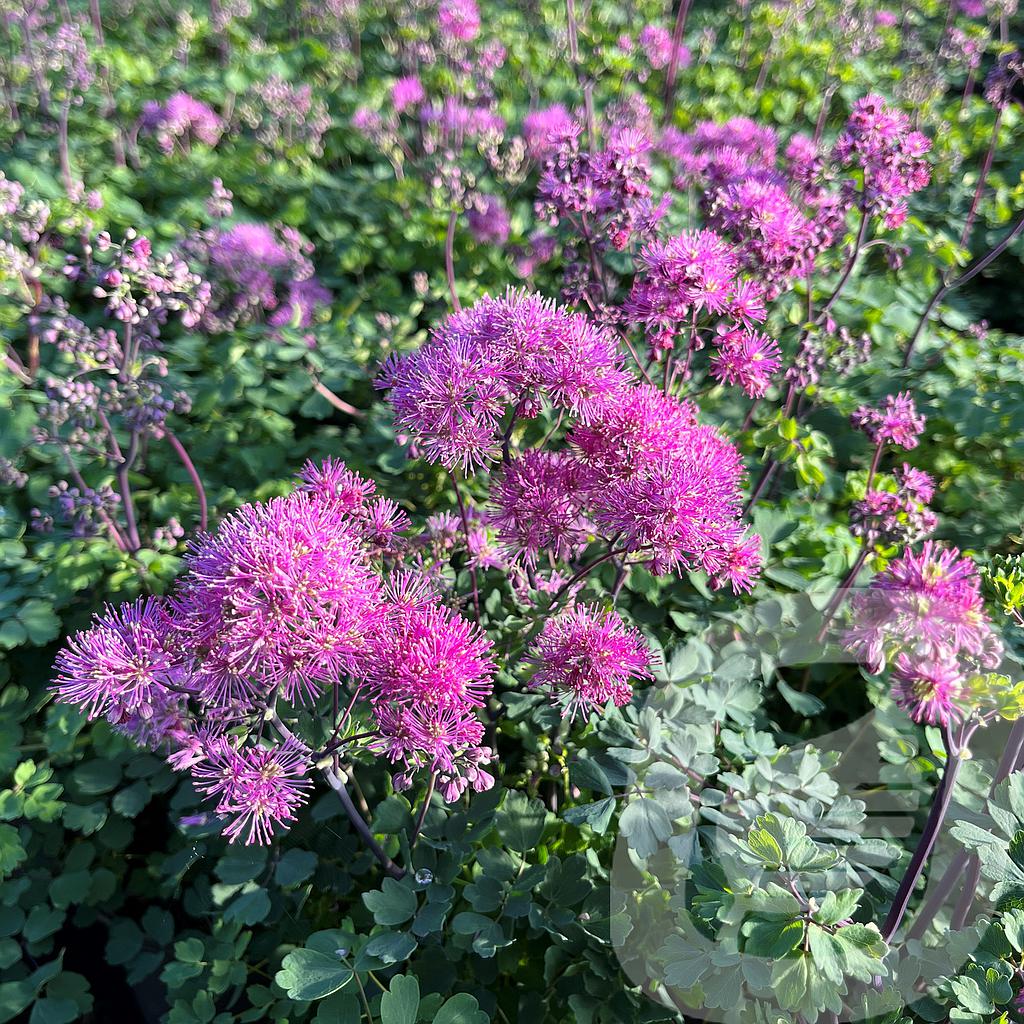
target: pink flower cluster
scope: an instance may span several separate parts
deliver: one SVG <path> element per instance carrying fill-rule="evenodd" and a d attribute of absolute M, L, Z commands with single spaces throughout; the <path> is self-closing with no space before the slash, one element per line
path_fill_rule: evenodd
<path fill-rule="evenodd" d="M 163 153 L 171 153 L 178 144 L 186 153 L 194 141 L 210 146 L 216 146 L 224 129 L 221 119 L 208 105 L 184 92 L 174 93 L 166 102 L 149 101 L 144 106 L 140 124 L 143 131 L 154 135 Z"/>
<path fill-rule="evenodd" d="M 907 217 L 907 197 L 927 186 L 930 180 L 930 168 L 926 158 L 931 146 L 930 140 L 920 132 L 912 130 L 909 117 L 904 113 L 888 106 L 879 95 L 870 95 L 855 102 L 845 128 L 834 146 L 832 157 L 840 166 L 860 168 L 864 176 L 860 201 L 865 212 L 883 217 L 886 228 L 900 227 Z"/>
<path fill-rule="evenodd" d="M 413 437 L 418 452 L 429 460 L 468 470 L 482 466 L 498 456 L 501 420 L 511 405 L 517 417 L 534 418 L 546 405 L 588 421 L 623 390 L 629 378 L 622 368 L 614 336 L 582 315 L 568 312 L 535 294 L 512 290 L 499 299 L 485 298 L 472 307 L 450 316 L 420 349 L 385 364 L 378 386 L 388 389 L 398 425 Z"/>
<path fill-rule="evenodd" d="M 638 273 L 623 312 L 629 322 L 643 326 L 652 349 L 659 354 L 675 349 L 679 338 L 684 338 L 687 357 L 684 373 L 689 371 L 691 353 L 704 348 L 708 335 L 717 350 L 709 365 L 713 376 L 724 383 L 738 385 L 751 397 L 763 396 L 781 365 L 781 353 L 775 340 L 751 328 L 766 317 L 764 292 L 757 283 L 740 275 L 740 258 L 736 248 L 711 229 L 685 233 L 644 247 L 638 259 Z"/>
<path fill-rule="evenodd" d="M 851 531 L 855 536 L 861 537 L 869 544 L 877 544 L 907 546 L 924 539 L 934 532 L 937 525 L 937 515 L 927 506 L 934 494 L 934 482 L 928 473 L 905 464 L 894 472 L 896 491 L 869 489 L 863 499 L 855 503 L 850 513 Z"/>
<path fill-rule="evenodd" d="M 565 221 L 598 249 L 610 247 L 620 251 L 650 235 L 668 207 L 668 196 L 656 203 L 650 183 L 650 154 L 653 147 L 649 137 L 635 127 L 612 125 L 604 148 L 593 152 L 581 145 L 583 128 L 577 121 L 563 130 L 556 149 L 549 155 L 538 186 L 537 211 L 553 227 Z"/>
<path fill-rule="evenodd" d="M 549 687 L 563 706 L 563 717 L 573 718 L 578 714 L 593 710 L 599 711 L 610 701 L 618 706 L 628 703 L 632 695 L 632 680 L 650 678 L 651 652 L 645 640 L 637 630 L 626 625 L 617 613 L 601 611 L 595 607 L 579 606 L 548 621 L 531 649 L 531 659 L 537 667 L 531 679 L 531 687 Z"/>
<path fill-rule="evenodd" d="M 913 398 L 908 391 L 893 395 L 888 395 L 880 406 L 874 407 L 864 405 L 857 408 L 851 416 L 851 422 L 855 429 L 863 431 L 873 443 L 880 445 L 890 444 L 909 450 L 917 447 L 927 419 L 918 413 Z"/>
<path fill-rule="evenodd" d="M 917 722 L 944 723 L 962 717 L 966 680 L 980 669 L 997 668 L 1003 650 L 984 608 L 975 562 L 954 548 L 942 549 L 927 540 L 917 555 L 909 548 L 872 581 L 871 587 L 854 598 L 852 623 L 845 637 L 845 644 L 874 674 L 893 664 L 893 698 Z"/>
<path fill-rule="evenodd" d="M 254 728 L 282 702 L 313 708 L 323 690 L 344 679 L 365 708 L 374 734 L 372 748 L 401 763 L 400 785 L 419 767 L 439 772 L 447 795 L 487 788 L 494 782 L 483 766 L 492 756 L 480 743 L 484 730 L 475 713 L 493 685 L 489 643 L 480 630 L 446 606 L 424 581 L 405 574 L 384 578 L 375 557 L 395 543 L 408 521 L 393 503 L 374 497 L 374 485 L 335 461 L 306 466 L 298 489 L 290 496 L 243 507 L 191 545 L 184 574 L 172 597 L 108 610 L 70 641 L 57 659 L 57 700 L 82 707 L 90 716 L 103 715 L 139 741 L 169 746 L 174 767 L 190 769 L 200 791 L 219 799 L 217 811 L 228 819 L 224 834 L 251 842 L 268 842 L 275 825 L 288 823 L 304 800 L 314 755 L 286 732 L 281 743 L 256 740 Z M 203 725 L 197 728 L 187 706 L 202 708 Z M 235 727 L 248 726 L 243 739 Z"/>
<path fill-rule="evenodd" d="M 822 159 L 814 142 L 805 136 L 794 136 L 780 162 L 777 137 L 772 129 L 745 118 L 735 118 L 723 124 L 702 122 L 686 136 L 673 129 L 666 130 L 661 147 L 678 162 L 680 185 L 696 185 L 704 190 L 702 200 L 710 225 L 736 242 L 744 264 L 759 275 L 768 297 L 773 299 L 795 279 L 807 276 L 820 253 L 831 246 L 843 228 L 847 203 L 828 184 Z"/>
<path fill-rule="evenodd" d="M 271 226 L 256 222 L 240 222 L 231 226 L 209 229 L 193 236 L 189 241 L 189 256 L 200 265 L 212 291 L 211 299 L 204 313 L 203 325 L 208 331 L 220 333 L 234 329 L 238 325 L 264 320 L 274 327 L 292 326 L 299 330 L 310 327 L 318 310 L 331 302 L 331 293 L 316 279 L 310 256 L 314 248 L 292 228 Z"/>
<path fill-rule="evenodd" d="M 611 538 L 622 553 L 636 553 L 658 574 L 682 567 L 707 571 L 714 584 L 749 589 L 759 566 L 759 540 L 745 535 L 741 521 L 743 466 L 736 448 L 711 427 L 698 423 L 696 406 L 664 395 L 649 385 L 636 386 L 621 367 L 614 336 L 580 314 L 567 312 L 532 294 L 511 291 L 501 299 L 486 299 L 450 317 L 423 347 L 386 365 L 380 383 L 389 389 L 398 427 L 408 434 L 417 452 L 429 460 L 470 472 L 503 454 L 503 470 L 492 486 L 490 518 L 508 555 L 532 566 L 542 554 L 550 561 L 570 560 L 598 534 Z M 546 406 L 569 418 L 568 451 L 545 446 L 511 458 L 509 442 L 516 423 L 536 417 Z"/>

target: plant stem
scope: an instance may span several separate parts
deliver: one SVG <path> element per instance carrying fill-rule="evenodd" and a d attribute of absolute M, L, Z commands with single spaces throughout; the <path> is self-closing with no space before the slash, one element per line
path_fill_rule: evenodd
<path fill-rule="evenodd" d="M 852 567 L 831 598 L 823 613 L 823 620 L 816 639 L 819 644 L 823 641 L 832 619 L 839 607 L 846 592 L 855 582 L 868 557 L 869 551 L 867 546 L 863 545 Z"/>
<path fill-rule="evenodd" d="M 463 529 L 463 533 L 467 548 L 467 564 L 470 560 L 469 547 L 470 539 L 468 514 L 457 479 L 453 470 L 448 470 L 448 474 L 451 480 L 455 493 Z M 475 566 L 468 564 L 469 571 L 472 583 L 472 594 L 477 624 L 480 622 L 480 609 L 478 576 Z"/>
<path fill-rule="evenodd" d="M 311 373 L 315 391 L 336 409 L 355 418 L 365 418 L 365 412 L 345 401 L 320 381 L 316 376 Z"/>
<path fill-rule="evenodd" d="M 940 881 L 936 884 L 918 913 L 913 925 L 907 935 L 907 939 L 919 939 L 924 935 L 929 925 L 965 870 L 969 866 L 970 856 L 965 850 L 960 850 L 953 858 Z M 1024 746 L 1024 719 L 1018 719 L 1012 727 L 1007 745 L 996 771 L 989 793 L 990 797 L 994 794 L 996 787 L 1018 768 Z"/>
<path fill-rule="evenodd" d="M 388 875 L 399 880 L 406 874 L 405 870 L 395 864 L 372 835 L 368 826 L 353 803 L 341 774 L 335 772 L 330 768 L 322 768 L 321 772 L 325 779 L 337 795 L 351 823 L 368 848 Z M 298 741 L 287 725 L 282 720 L 275 707 L 269 708 L 269 719 L 277 730 L 286 740 L 291 739 Z"/>
<path fill-rule="evenodd" d="M 945 769 L 923 832 L 881 930 L 883 940 L 888 944 L 899 928 L 907 911 L 913 892 L 934 846 L 952 800 L 955 782 L 961 766 L 963 745 L 958 746 L 954 741 L 950 724 L 945 724 L 942 730 L 942 738 L 947 757 Z"/>
<path fill-rule="evenodd" d="M 127 538 L 129 550 L 133 553 L 141 549 L 142 545 L 139 533 L 129 478 L 129 473 L 137 457 L 139 445 L 139 431 L 133 431 L 127 455 L 123 459 L 116 472 L 119 492 L 121 496 L 127 530 Z"/>
<path fill-rule="evenodd" d="M 351 823 L 365 844 L 389 876 L 398 879 L 404 878 L 406 871 L 393 862 L 374 837 L 365 821 L 354 804 L 342 777 L 329 767 L 321 770 L 327 782 L 336 793 Z"/>
<path fill-rule="evenodd" d="M 902 367 L 908 368 L 915 347 L 934 308 L 947 294 L 969 281 L 1000 256 L 1024 228 L 1024 213 L 1021 213 L 1002 239 L 987 253 L 973 263 L 953 281 L 944 281 L 929 301 L 905 349 Z"/>
<path fill-rule="evenodd" d="M 456 291 L 454 265 L 454 241 L 458 215 L 458 211 L 453 208 L 449 217 L 445 245 L 445 263 L 447 279 L 452 306 L 455 312 L 461 311 L 461 306 Z"/>
<path fill-rule="evenodd" d="M 676 84 L 681 45 L 690 6 L 690 0 L 678 0 L 678 9 L 672 39 L 672 53 L 666 79 L 663 106 L 662 124 L 666 126 L 671 120 L 674 108 Z"/>
<path fill-rule="evenodd" d="M 977 186 L 966 219 L 959 243 L 961 248 L 966 248 L 969 241 L 977 211 L 991 168 L 998 142 L 998 137 L 1004 111 L 1003 105 L 997 108 L 990 140 L 980 171 Z"/>
<path fill-rule="evenodd" d="M 861 212 L 861 217 L 852 253 L 833 291 L 818 314 L 815 324 L 821 324 L 826 318 L 829 312 L 852 275 L 865 242 L 869 221 L 867 210 L 862 207 Z"/>
<path fill-rule="evenodd" d="M 165 436 L 181 462 L 190 478 L 197 495 L 200 509 L 200 530 L 206 532 L 208 524 L 208 505 L 206 493 L 201 479 L 197 470 L 187 451 L 177 437 L 170 430 L 165 430 Z"/>
<path fill-rule="evenodd" d="M 421 833 L 436 785 L 436 772 L 432 770 L 429 775 L 426 790 L 423 799 L 422 806 L 416 820 L 414 831 L 410 847 L 410 854 L 415 848 Z"/>

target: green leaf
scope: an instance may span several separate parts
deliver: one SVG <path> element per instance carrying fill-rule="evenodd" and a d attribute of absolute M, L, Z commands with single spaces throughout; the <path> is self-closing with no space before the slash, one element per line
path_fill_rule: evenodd
<path fill-rule="evenodd" d="M 254 925 L 264 920 L 270 912 L 271 907 L 270 898 L 264 889 L 256 889 L 239 895 L 224 911 L 223 916 L 225 921 L 238 921 L 246 925 Z"/>
<path fill-rule="evenodd" d="M 434 1016 L 433 1024 L 490 1024 L 490 1020 L 486 1013 L 480 1010 L 478 1002 L 473 996 L 464 993 L 453 996 L 446 1001 Z"/>
<path fill-rule="evenodd" d="M 417 908 L 417 898 L 407 881 L 400 881 L 387 877 L 383 882 L 381 890 L 362 893 L 363 902 L 373 915 L 376 923 L 389 927 L 402 924 L 413 916 Z"/>
<path fill-rule="evenodd" d="M 316 868 L 318 861 L 317 855 L 310 851 L 298 849 L 290 849 L 282 856 L 275 869 L 275 876 L 278 884 L 286 888 L 294 886 L 304 881 L 312 875 Z"/>
<path fill-rule="evenodd" d="M 747 845 L 757 858 L 761 860 L 767 866 L 777 868 L 783 863 L 783 852 L 779 843 L 767 829 L 752 829 L 747 840 Z"/>
<path fill-rule="evenodd" d="M 385 932 L 372 937 L 363 949 L 365 953 L 380 960 L 386 965 L 391 965 L 406 960 L 416 948 L 418 944 L 413 936 L 405 932 Z"/>
<path fill-rule="evenodd" d="M 565 809 L 562 817 L 570 824 L 578 826 L 584 824 L 588 825 L 593 831 L 599 834 L 604 834 L 610 822 L 615 810 L 616 801 L 610 796 L 594 803 L 578 805 Z"/>
<path fill-rule="evenodd" d="M 290 998 L 300 1001 L 310 1001 L 323 998 L 339 990 L 349 983 L 354 976 L 352 969 L 338 958 L 315 950 L 303 948 L 295 950 L 285 956 L 281 970 L 275 975 L 275 980 L 280 987 L 285 990 Z"/>
<path fill-rule="evenodd" d="M 546 818 L 546 811 L 541 800 L 531 799 L 519 791 L 509 791 L 498 814 L 496 824 L 498 833 L 505 845 L 520 854 L 525 854 L 536 847 L 544 830 Z"/>
<path fill-rule="evenodd" d="M 646 798 L 632 799 L 622 811 L 619 818 L 619 833 L 626 838 L 629 845 L 640 857 L 651 857 L 672 834 L 672 824 L 666 811 L 654 800 Z"/>
<path fill-rule="evenodd" d="M 27 856 L 26 852 L 20 841 L 18 830 L 12 826 L 0 823 L 0 879 L 10 874 L 16 869 Z"/>
<path fill-rule="evenodd" d="M 397 975 L 391 979 L 388 991 L 382 994 L 380 1007 L 381 1017 L 381 1024 L 415 1024 L 420 1004 L 420 993 L 418 980 L 413 975 Z"/>

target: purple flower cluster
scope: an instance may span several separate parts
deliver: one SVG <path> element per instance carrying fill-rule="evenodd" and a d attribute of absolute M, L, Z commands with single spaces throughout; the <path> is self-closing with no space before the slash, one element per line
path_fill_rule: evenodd
<path fill-rule="evenodd" d="M 975 562 L 954 548 L 941 549 L 928 540 L 917 555 L 908 549 L 873 580 L 870 588 L 854 597 L 852 624 L 845 636 L 846 645 L 874 674 L 893 664 L 893 698 L 915 721 L 936 724 L 961 718 L 968 677 L 980 670 L 997 668 L 1002 656 L 1002 647 L 985 611 Z"/>
<path fill-rule="evenodd" d="M 830 188 L 823 160 L 814 142 L 803 135 L 794 136 L 780 162 L 775 131 L 743 117 L 723 123 L 702 122 L 686 136 L 673 129 L 666 130 L 661 146 L 678 163 L 680 184 L 700 186 L 709 224 L 736 242 L 744 263 L 764 282 L 767 298 L 775 298 L 796 279 L 808 276 L 819 254 L 832 245 L 843 228 L 846 206 L 838 193 Z"/>
<path fill-rule="evenodd" d="M 632 681 L 650 677 L 651 652 L 646 642 L 638 631 L 626 625 L 617 613 L 601 611 L 594 607 L 579 606 L 548 621 L 532 647 L 530 658 L 538 666 L 530 682 L 531 687 L 547 687 L 563 706 L 563 716 L 571 718 L 591 710 L 599 711 L 610 701 L 618 706 L 628 703 L 632 695 Z"/>
<path fill-rule="evenodd" d="M 255 222 L 240 222 L 233 225 L 206 230 L 191 237 L 187 243 L 190 259 L 200 266 L 210 289 L 210 298 L 202 317 L 203 328 L 214 333 L 227 332 L 240 325 L 264 320 L 274 327 L 291 326 L 299 330 L 311 327 L 318 310 L 330 303 L 331 293 L 316 279 L 310 256 L 314 248 L 291 227 L 275 227 Z"/>
<path fill-rule="evenodd" d="M 623 311 L 628 322 L 643 327 L 652 350 L 660 356 L 675 349 L 680 338 L 685 341 L 683 375 L 688 375 L 693 352 L 702 349 L 709 337 L 716 350 L 710 362 L 711 374 L 722 383 L 738 385 L 751 397 L 762 397 L 782 364 L 777 342 L 752 328 L 766 317 L 765 296 L 760 284 L 742 275 L 739 251 L 713 230 L 700 230 L 649 244 L 639 253 L 637 275 Z"/>
<path fill-rule="evenodd" d="M 510 223 L 507 210 L 500 197 L 492 195 L 478 195 L 468 208 L 467 219 L 470 232 L 474 239 L 481 245 L 504 245 L 510 233 Z"/>
<path fill-rule="evenodd" d="M 469 786 L 481 791 L 494 783 L 484 766 L 492 755 L 480 742 L 484 731 L 475 713 L 492 689 L 490 644 L 481 631 L 444 604 L 424 578 L 401 572 L 385 579 L 376 557 L 408 523 L 392 502 L 374 498 L 374 485 L 335 461 L 307 466 L 295 493 L 263 504 L 244 506 L 190 546 L 185 572 L 172 597 L 108 610 L 68 642 L 57 661 L 57 699 L 107 718 L 140 741 L 169 747 L 172 766 L 190 770 L 198 790 L 216 799 L 228 838 L 268 843 L 276 826 L 289 824 L 306 798 L 314 757 L 285 729 L 279 743 L 255 740 L 252 726 L 275 714 L 278 700 L 312 708 L 324 690 L 345 679 L 363 703 L 373 735 L 371 748 L 402 765 L 395 784 L 405 786 L 420 767 L 438 772 L 445 797 L 453 800 Z M 186 702 L 201 709 L 201 719 L 188 718 Z M 234 727 L 249 724 L 244 738 Z"/>
<path fill-rule="evenodd" d="M 378 386 L 388 389 L 399 427 L 410 434 L 418 452 L 429 460 L 465 470 L 482 466 L 499 456 L 501 420 L 511 406 L 517 418 L 533 418 L 547 405 L 583 421 L 590 420 L 622 392 L 629 378 L 623 370 L 614 336 L 582 315 L 566 311 L 533 293 L 510 291 L 500 299 L 485 298 L 472 307 L 449 317 L 421 349 L 385 364 Z"/>
<path fill-rule="evenodd" d="M 217 146 L 224 129 L 223 121 L 208 105 L 184 92 L 177 92 L 164 102 L 150 101 L 145 103 L 140 121 L 141 130 L 155 137 L 158 145 L 163 152 L 169 154 L 177 147 L 188 154 L 192 144 L 197 142 L 209 146 Z"/>
<path fill-rule="evenodd" d="M 293 159 L 299 156 L 305 159 L 322 155 L 324 135 L 331 125 L 331 120 L 324 102 L 313 95 L 312 87 L 308 84 L 294 86 L 278 75 L 274 75 L 254 85 L 239 102 L 237 114 L 242 124 L 252 132 L 260 143 L 275 154 Z"/>
<path fill-rule="evenodd" d="M 859 201 L 864 212 L 883 217 L 885 226 L 891 229 L 901 226 L 907 215 L 907 197 L 927 186 L 930 180 L 930 167 L 926 158 L 931 146 L 930 140 L 920 132 L 912 129 L 909 117 L 904 113 L 888 106 L 880 96 L 870 95 L 855 102 L 844 130 L 833 147 L 832 157 L 840 166 L 857 168 L 863 173 L 863 181 Z"/>
<path fill-rule="evenodd" d="M 595 152 L 581 145 L 583 127 L 574 122 L 562 132 L 557 147 L 547 160 L 538 187 L 537 211 L 552 227 L 566 221 L 583 238 L 599 251 L 609 247 L 621 251 L 651 235 L 668 206 L 668 196 L 656 203 L 650 183 L 650 154 L 653 147 L 649 138 L 634 128 L 613 126 L 604 148 Z"/>
<path fill-rule="evenodd" d="M 893 474 L 897 490 L 869 489 L 863 499 L 855 503 L 850 512 L 850 531 L 868 544 L 908 546 L 924 539 L 934 532 L 937 525 L 937 515 L 927 506 L 934 494 L 934 482 L 929 474 L 905 464 Z"/>
<path fill-rule="evenodd" d="M 851 416 L 851 423 L 855 428 L 864 432 L 872 443 L 879 445 L 889 444 L 909 450 L 917 447 L 927 419 L 918 413 L 913 398 L 908 391 L 893 395 L 888 395 L 880 406 L 874 407 L 864 405 L 857 408 Z"/>
<path fill-rule="evenodd" d="M 503 469 L 492 487 L 490 519 L 509 557 L 534 566 L 543 554 L 550 563 L 572 559 L 599 533 L 614 540 L 622 553 L 636 553 L 659 574 L 681 567 L 707 571 L 716 587 L 728 582 L 735 589 L 749 589 L 759 566 L 759 540 L 745 535 L 740 519 L 743 467 L 735 447 L 710 427 L 698 424 L 696 408 L 645 386 L 634 386 L 620 364 L 614 335 L 579 314 L 565 312 L 535 295 L 512 291 L 501 299 L 486 299 L 448 319 L 423 348 L 387 364 L 382 375 L 400 430 L 408 434 L 418 454 L 452 468 L 476 469 L 504 453 Z M 516 423 L 536 417 L 546 406 L 569 418 L 569 451 L 530 450 L 512 459 L 508 446 Z"/>

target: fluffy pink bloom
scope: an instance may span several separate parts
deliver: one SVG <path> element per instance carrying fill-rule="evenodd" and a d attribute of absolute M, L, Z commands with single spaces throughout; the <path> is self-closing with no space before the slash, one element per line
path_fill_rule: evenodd
<path fill-rule="evenodd" d="M 931 146 L 930 140 L 921 133 L 912 129 L 910 119 L 904 112 L 889 107 L 879 95 L 868 95 L 855 103 L 843 132 L 833 148 L 833 157 L 839 164 L 859 167 L 863 173 L 863 202 L 865 209 L 884 217 L 889 228 L 898 226 L 906 216 L 906 198 L 927 186 L 930 180 L 930 168 L 926 158 Z"/>
<path fill-rule="evenodd" d="M 648 25 L 641 30 L 638 39 L 639 45 L 643 50 L 651 67 L 656 70 L 666 67 L 670 63 L 672 52 L 672 38 L 670 32 L 662 26 Z"/>
<path fill-rule="evenodd" d="M 166 703 L 168 696 L 167 684 L 176 682 L 182 674 L 180 657 L 170 639 L 167 615 L 162 605 L 154 598 L 107 609 L 95 617 L 92 625 L 69 639 L 56 660 L 57 677 L 54 686 L 59 702 L 80 706 L 91 719 L 104 714 L 116 723 L 134 715 L 146 719 Z"/>
<path fill-rule="evenodd" d="M 905 463 L 893 472 L 898 486 L 916 500 L 923 503 L 927 503 L 931 501 L 934 495 L 935 487 L 935 481 L 927 472 L 910 466 Z"/>
<path fill-rule="evenodd" d="M 845 644 L 876 673 L 894 656 L 903 652 L 919 663 L 948 663 L 956 659 L 963 673 L 973 666 L 996 668 L 1001 656 L 1001 646 L 984 608 L 979 577 L 974 562 L 954 548 L 943 549 L 928 540 L 917 555 L 908 548 L 872 581 L 870 588 L 854 596 L 852 624 L 845 637 Z"/>
<path fill-rule="evenodd" d="M 573 430 L 569 441 L 595 476 L 590 495 L 589 511 L 597 525 L 627 552 L 644 552 L 654 573 L 664 573 L 680 567 L 706 571 L 716 583 L 727 579 L 735 589 L 747 589 L 757 568 L 741 523 L 743 467 L 738 450 L 712 427 L 698 424 L 694 405 L 665 396 L 652 386 L 641 386 L 631 390 L 594 423 Z M 750 571 L 741 568 L 747 561 Z"/>
<path fill-rule="evenodd" d="M 963 712 L 956 702 L 963 698 L 963 672 L 955 658 L 927 660 L 900 653 L 896 658 L 892 678 L 892 695 L 897 705 L 907 713 L 914 722 L 930 724 L 946 724 L 963 716 Z"/>
<path fill-rule="evenodd" d="M 544 402 L 588 421 L 622 392 L 629 378 L 622 368 L 614 336 L 581 314 L 570 313 L 533 294 L 510 291 L 500 299 L 484 298 L 472 307 L 450 316 L 421 349 L 385 365 L 379 386 L 391 388 L 389 397 L 399 426 L 411 435 L 420 451 L 428 460 L 466 468 L 483 465 L 497 455 L 500 421 L 510 406 L 522 417 L 535 415 Z"/>
<path fill-rule="evenodd" d="M 672 349 L 679 331 L 701 314 L 722 315 L 729 312 L 738 284 L 739 257 L 734 247 L 714 231 L 700 230 L 649 244 L 642 250 L 638 259 L 638 273 L 625 309 L 628 320 L 645 327 L 651 346 L 659 350 Z"/>
<path fill-rule="evenodd" d="M 197 141 L 215 147 L 224 128 L 221 120 L 208 105 L 183 92 L 174 93 L 164 104 L 151 101 L 145 104 L 141 121 L 142 130 L 154 133 L 162 150 L 168 154 L 172 151 L 177 140 L 182 140 L 186 143 Z"/>
<path fill-rule="evenodd" d="M 522 558 L 529 564 L 534 564 L 540 555 L 548 553 L 558 560 L 567 560 L 586 544 L 590 527 L 584 512 L 593 475 L 583 463 L 564 452 L 530 450 L 508 464 L 492 486 L 490 522 L 497 528 L 500 540 L 513 556 Z"/>
<path fill-rule="evenodd" d="M 408 76 L 396 80 L 391 89 L 391 100 L 394 110 L 398 113 L 402 113 L 406 110 L 423 102 L 426 97 L 425 91 L 419 78 L 415 76 Z"/>
<path fill-rule="evenodd" d="M 908 450 L 917 447 L 927 419 L 917 412 L 914 400 L 908 391 L 894 395 L 888 395 L 879 407 L 859 406 L 851 416 L 851 423 L 855 428 L 863 431 L 873 443 L 893 444 Z"/>
<path fill-rule="evenodd" d="M 651 651 L 639 631 L 627 625 L 616 612 L 601 612 L 597 607 L 578 607 L 549 620 L 531 650 L 531 660 L 538 666 L 530 685 L 548 687 L 563 706 L 563 715 L 573 717 L 579 712 L 602 709 L 610 699 L 615 705 L 624 705 L 631 699 L 633 680 L 650 677 Z"/>
<path fill-rule="evenodd" d="M 611 406 L 593 425 L 582 425 L 574 429 L 570 436 L 570 443 L 584 461 L 604 478 L 635 476 L 651 465 L 673 457 L 685 449 L 697 425 L 697 408 L 692 402 L 678 400 L 649 385 L 642 385 L 625 391 L 620 401 Z"/>
<path fill-rule="evenodd" d="M 438 10 L 438 27 L 442 36 L 450 36 L 463 41 L 468 41 L 474 39 L 480 31 L 480 18 L 478 9 L 474 0 L 441 0 Z"/>
<path fill-rule="evenodd" d="M 194 675 L 205 699 L 216 703 L 268 694 L 278 686 L 288 700 L 308 700 L 352 666 L 380 612 L 380 585 L 365 556 L 361 532 L 353 517 L 338 505 L 303 491 L 259 505 L 246 505 L 223 520 L 216 533 L 204 537 L 192 545 L 174 605 L 177 627 L 192 649 L 203 652 Z"/>
<path fill-rule="evenodd" d="M 718 380 L 727 384 L 739 385 L 749 397 L 758 398 L 763 397 L 782 364 L 781 353 L 776 341 L 764 334 L 740 328 L 716 336 L 715 343 L 717 350 L 710 363 L 711 374 Z"/>
<path fill-rule="evenodd" d="M 441 604 L 426 591 L 403 588 L 392 592 L 395 598 L 384 603 L 385 614 L 360 657 L 357 671 L 374 703 L 415 708 L 421 711 L 430 708 L 464 710 L 482 705 L 492 686 L 494 667 L 489 655 L 491 643 L 477 626 Z"/>
<path fill-rule="evenodd" d="M 295 820 L 297 810 L 305 803 L 312 781 L 307 777 L 311 768 L 308 748 L 290 738 L 278 747 L 248 746 L 236 749 L 226 740 L 210 743 L 205 750 L 205 759 L 192 766 L 191 772 L 195 788 L 207 796 L 219 797 L 216 813 L 232 817 L 223 834 L 233 842 L 244 835 L 246 844 L 268 844 L 272 841 L 275 825 L 286 825 Z"/>
<path fill-rule="evenodd" d="M 541 160 L 557 149 L 561 137 L 573 122 L 573 118 L 562 104 L 555 105 L 528 113 L 523 119 L 523 133 L 529 156 L 536 160 Z"/>

